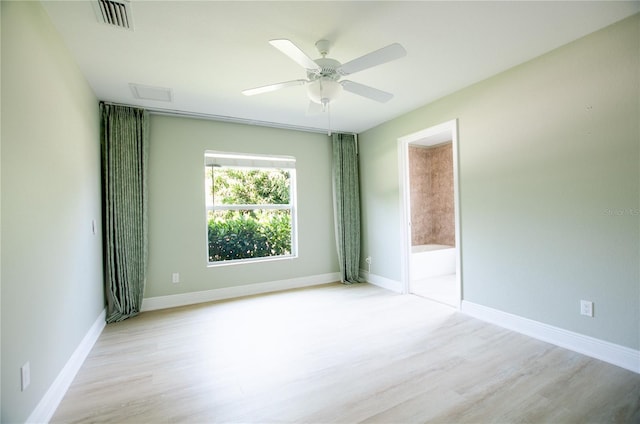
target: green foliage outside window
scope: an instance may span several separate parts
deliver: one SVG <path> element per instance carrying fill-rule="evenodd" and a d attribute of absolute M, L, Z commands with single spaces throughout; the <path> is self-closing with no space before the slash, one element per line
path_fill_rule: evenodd
<path fill-rule="evenodd" d="M 237 210 L 218 210 L 209 212 L 208 225 L 208 240 L 209 262 L 286 255 L 291 254 L 291 213 L 289 209 L 280 209 L 248 208 Z M 214 168 L 212 191 L 214 205 L 289 205 L 290 175 L 288 170 L 218 168 Z M 212 177 L 210 168 L 208 168 L 208 178 Z"/>
<path fill-rule="evenodd" d="M 226 168 L 214 169 L 214 204 L 218 205 L 223 204 L 247 205 L 254 204 L 289 204 L 290 171 L 279 169 L 268 170 L 260 169 L 242 169 Z"/>

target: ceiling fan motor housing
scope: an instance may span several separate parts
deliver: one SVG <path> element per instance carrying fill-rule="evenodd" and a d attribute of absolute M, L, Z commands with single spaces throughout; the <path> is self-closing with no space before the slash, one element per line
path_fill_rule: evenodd
<path fill-rule="evenodd" d="M 319 72 L 315 71 L 308 71 L 307 75 L 310 81 L 307 85 L 307 92 L 309 97 L 313 102 L 326 105 L 337 98 L 342 91 L 343 87 L 338 81 L 341 77 L 336 71 L 341 65 L 340 61 L 324 57 L 314 60 L 321 68 Z"/>
<path fill-rule="evenodd" d="M 341 77 L 336 70 L 341 66 L 340 62 L 334 59 L 326 58 L 323 57 L 315 60 L 315 61 L 321 69 L 318 71 L 308 71 L 307 75 L 310 81 L 313 81 L 320 78 L 329 79 L 336 81 Z"/>

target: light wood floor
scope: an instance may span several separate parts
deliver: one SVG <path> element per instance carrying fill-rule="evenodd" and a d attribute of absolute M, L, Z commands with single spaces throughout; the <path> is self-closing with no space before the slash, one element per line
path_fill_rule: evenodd
<path fill-rule="evenodd" d="M 52 422 L 149 423 L 198 423 L 221 422 L 263 423 L 413 423 L 424 422 L 447 423 L 640 423 L 640 375 L 470 318 L 444 305 L 411 295 L 398 295 L 367 284 L 348 286 L 335 284 L 235 300 L 145 313 L 133 319 L 106 327 L 53 418 Z"/>
<path fill-rule="evenodd" d="M 456 274 L 449 274 L 447 275 L 435 276 L 411 281 L 410 288 L 410 293 L 454 307 L 460 303 L 458 298 L 457 287 Z"/>

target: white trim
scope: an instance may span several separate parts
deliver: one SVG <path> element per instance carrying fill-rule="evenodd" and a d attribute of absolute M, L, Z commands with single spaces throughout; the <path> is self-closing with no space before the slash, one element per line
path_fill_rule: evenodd
<path fill-rule="evenodd" d="M 401 229 L 401 244 L 400 248 L 401 258 L 401 277 L 402 293 L 410 293 L 411 269 L 411 218 L 409 168 L 409 144 L 413 143 L 425 146 L 434 146 L 452 140 L 453 163 L 454 207 L 455 241 L 456 257 L 456 286 L 458 303 L 462 298 L 461 247 L 460 206 L 459 191 L 458 150 L 458 120 L 454 119 L 401 137 L 397 139 L 398 153 Z"/>
<path fill-rule="evenodd" d="M 546 324 L 488 307 L 463 300 L 461 311 L 465 314 L 473 317 L 564 348 L 604 361 L 640 374 L 640 351 Z"/>
<path fill-rule="evenodd" d="M 279 155 L 272 155 L 245 153 L 236 153 L 232 152 L 207 150 L 205 153 L 205 166 L 213 166 L 241 168 L 264 169 L 282 168 L 289 169 L 296 169 L 296 157 L 287 155 L 283 156 Z"/>
<path fill-rule="evenodd" d="M 229 116 L 184 111 L 172 109 L 167 109 L 144 107 L 151 114 L 175 117 L 184 117 L 189 118 L 210 120 L 223 122 L 241 124 L 253 126 L 258 126 L 306 132 L 326 134 L 328 129 L 324 128 L 309 127 L 272 122 L 241 118 Z M 114 105 L 119 103 L 110 103 Z"/>
<path fill-rule="evenodd" d="M 398 139 L 398 158 L 399 180 L 400 202 L 400 222 L 401 226 L 400 230 L 401 242 L 400 248 L 401 272 L 401 278 L 400 282 L 401 288 L 401 293 L 406 294 L 410 293 L 411 267 L 411 219 L 410 196 L 409 166 L 408 147 L 409 142 L 402 139 Z"/>
<path fill-rule="evenodd" d="M 106 324 L 106 308 L 99 315 L 71 356 L 56 378 L 31 414 L 26 421 L 26 423 L 48 423 L 58 407 L 75 377 L 103 330 Z"/>
<path fill-rule="evenodd" d="M 324 284 L 340 281 L 340 273 L 337 272 L 297 278 L 237 286 L 171 295 L 151 297 L 143 299 L 141 311 L 149 311 L 189 305 L 233 298 L 292 289 Z"/>
<path fill-rule="evenodd" d="M 361 279 L 373 285 L 398 293 L 403 294 L 403 286 L 401 281 L 394 280 L 374 274 L 369 273 L 365 270 L 361 269 L 360 271 Z"/>
<path fill-rule="evenodd" d="M 296 259 L 299 256 L 291 254 L 292 255 L 287 255 L 269 256 L 253 258 L 235 259 L 212 262 L 207 262 L 207 268 L 217 268 L 231 266 L 241 265 L 249 263 L 268 262 L 280 261 Z"/>

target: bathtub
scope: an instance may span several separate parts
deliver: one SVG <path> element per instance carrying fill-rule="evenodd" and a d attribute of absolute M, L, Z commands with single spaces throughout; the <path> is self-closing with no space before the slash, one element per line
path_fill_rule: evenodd
<path fill-rule="evenodd" d="M 412 246 L 411 261 L 411 279 L 416 280 L 445 275 L 456 274 L 456 251 L 455 247 L 446 245 L 418 245 Z"/>

